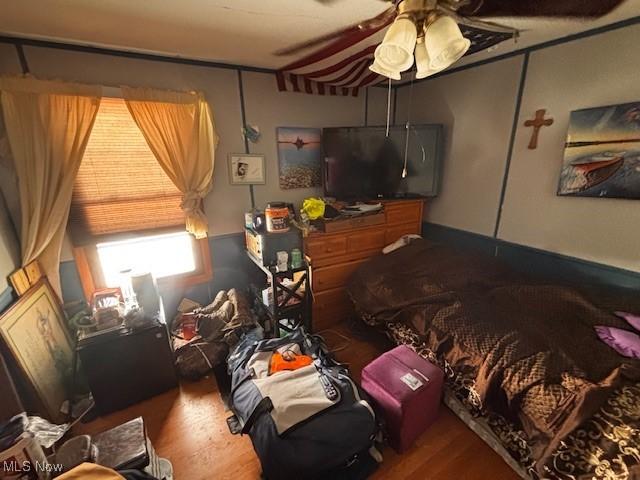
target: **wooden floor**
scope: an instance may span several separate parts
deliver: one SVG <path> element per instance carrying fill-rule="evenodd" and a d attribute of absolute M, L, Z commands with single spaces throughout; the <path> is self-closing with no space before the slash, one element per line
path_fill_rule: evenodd
<path fill-rule="evenodd" d="M 260 478 L 260 465 L 247 436 L 233 436 L 228 431 L 225 419 L 231 414 L 224 409 L 214 378 L 206 378 L 196 383 L 183 383 L 180 388 L 79 427 L 79 433 L 97 433 L 139 416 L 143 416 L 152 442 L 160 456 L 167 458 L 173 463 L 176 480 L 252 480 Z M 384 463 L 371 478 L 377 480 L 387 479 L 472 480 L 507 480 L 520 478 L 498 456 L 446 407 L 442 406 L 439 419 L 420 438 L 411 450 L 401 455 L 388 448 L 383 449 Z M 342 326 L 334 332 L 328 332 L 325 337 L 332 348 L 337 349 L 336 357 L 341 361 L 349 364 L 354 377 L 359 381 L 361 368 L 387 347 L 384 341 L 360 330 Z M 348 343 L 335 332 L 349 337 Z"/>

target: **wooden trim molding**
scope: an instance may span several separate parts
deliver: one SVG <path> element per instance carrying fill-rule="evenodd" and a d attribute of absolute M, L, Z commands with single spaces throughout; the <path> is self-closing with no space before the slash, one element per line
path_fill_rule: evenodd
<path fill-rule="evenodd" d="M 96 290 L 96 286 L 93 277 L 87 256 L 86 247 L 74 247 L 73 252 L 77 269 L 85 298 L 89 302 L 93 295 Z"/>

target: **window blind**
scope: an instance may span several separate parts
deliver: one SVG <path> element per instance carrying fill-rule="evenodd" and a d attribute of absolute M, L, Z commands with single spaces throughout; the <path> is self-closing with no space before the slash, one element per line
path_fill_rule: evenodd
<path fill-rule="evenodd" d="M 96 237 L 125 232 L 150 230 L 183 225 L 185 216 L 180 206 L 182 195 L 162 170 L 129 112 L 123 99 L 103 97 L 76 180 L 73 193 L 69 224 L 75 245 L 90 243 Z"/>

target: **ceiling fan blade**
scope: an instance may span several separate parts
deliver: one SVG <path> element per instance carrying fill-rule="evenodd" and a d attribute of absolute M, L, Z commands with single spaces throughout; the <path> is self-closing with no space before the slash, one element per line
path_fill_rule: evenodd
<path fill-rule="evenodd" d="M 625 0 L 538 0 L 534 1 L 528 0 L 472 0 L 458 9 L 458 14 L 463 16 L 486 17 L 559 17 L 590 18 L 597 18 L 610 12 Z"/>
<path fill-rule="evenodd" d="M 395 7 L 391 7 L 377 16 L 359 23 L 344 28 L 286 48 L 273 52 L 277 56 L 284 56 L 293 55 L 303 51 L 326 43 L 332 40 L 365 30 L 370 30 L 379 28 L 383 26 L 387 23 L 396 15 L 396 11 Z"/>

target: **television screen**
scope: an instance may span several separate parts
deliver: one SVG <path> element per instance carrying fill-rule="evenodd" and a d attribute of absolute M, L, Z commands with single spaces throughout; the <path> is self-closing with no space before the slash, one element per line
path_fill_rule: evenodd
<path fill-rule="evenodd" d="M 343 200 L 367 200 L 391 198 L 427 197 L 437 195 L 439 175 L 442 129 L 442 125 L 410 125 L 409 130 L 404 126 L 391 127 L 387 138 L 386 127 L 323 128 L 324 166 L 324 183 L 325 195 Z M 406 176 L 402 176 L 406 164 Z"/>

